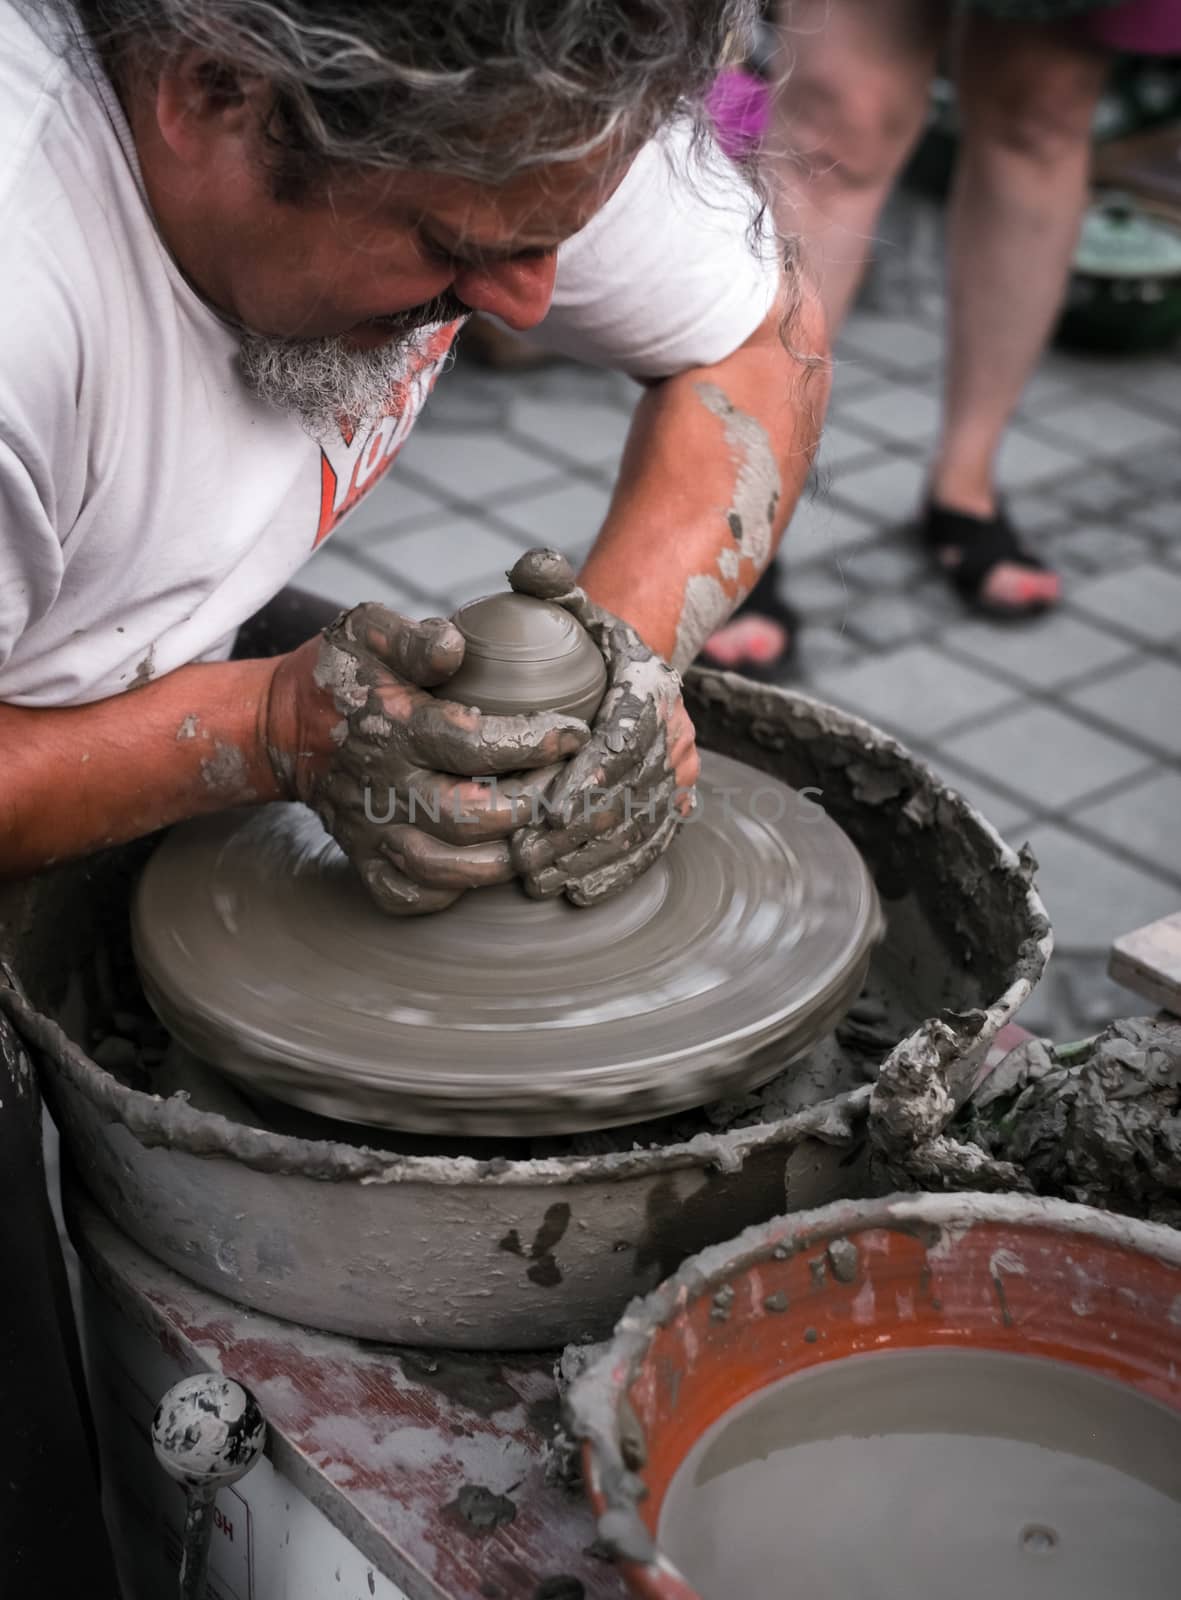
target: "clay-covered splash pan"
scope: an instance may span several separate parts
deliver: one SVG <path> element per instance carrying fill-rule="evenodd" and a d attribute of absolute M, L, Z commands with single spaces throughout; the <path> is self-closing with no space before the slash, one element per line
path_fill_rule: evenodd
<path fill-rule="evenodd" d="M 278 805 L 219 814 L 173 829 L 144 869 L 132 904 L 133 943 L 145 992 L 175 1040 L 235 1080 L 249 1097 L 264 1096 L 328 1118 L 454 1138 L 565 1135 L 635 1123 L 737 1095 L 772 1078 L 839 1023 L 861 990 L 882 922 L 870 876 L 847 836 L 818 806 L 746 765 L 706 752 L 697 791 L 697 810 L 667 853 L 621 895 L 594 907 L 577 909 L 561 897 L 533 902 L 515 882 L 479 891 L 433 917 L 384 916 L 314 814 L 300 805 Z"/>
<path fill-rule="evenodd" d="M 197 1082 L 168 1081 L 161 1067 L 136 1074 L 100 1066 L 88 1052 L 122 981 L 135 981 L 128 940 L 128 895 L 142 850 L 97 860 L 24 886 L 0 906 L 4 950 L 31 1004 L 0 983 L 0 1008 L 34 1049 L 55 1114 L 82 1180 L 115 1224 L 156 1257 L 206 1288 L 269 1314 L 361 1337 L 466 1348 L 532 1348 L 607 1333 L 630 1298 L 653 1288 L 687 1256 L 769 1216 L 864 1192 L 869 1082 L 887 1057 L 908 1062 L 920 1077 L 941 1054 L 959 1091 L 969 1085 L 1001 1029 L 1028 997 L 1048 955 L 1051 936 L 1030 870 L 970 806 L 899 745 L 862 722 L 807 698 L 716 674 L 692 673 L 689 704 L 704 745 L 812 792 L 860 850 L 881 895 L 888 931 L 872 955 L 865 1003 L 837 1033 L 749 1101 L 572 1141 L 397 1142 L 311 1119 L 309 1127 L 276 1129 L 241 1099 L 207 1098 Z"/>
<path fill-rule="evenodd" d="M 1181 1232 L 1079 1206 L 1007 1195 L 962 1194 L 845 1202 L 761 1225 L 690 1260 L 656 1292 L 628 1308 L 611 1343 L 568 1396 L 569 1423 L 583 1443 L 587 1485 L 603 1538 L 620 1560 L 630 1589 L 643 1600 L 718 1600 L 719 1595 L 935 1594 L 1105 1595 L 1124 1591 L 1142 1600 L 1175 1593 L 1181 1541 Z M 1128 1582 L 1108 1589 L 1102 1568 L 1114 1560 Z M 944 1562 L 959 1575 L 949 1588 L 930 1575 Z M 779 1557 L 767 1567 L 751 1548 L 760 1545 Z M 751 1572 L 777 1574 L 765 1588 Z"/>

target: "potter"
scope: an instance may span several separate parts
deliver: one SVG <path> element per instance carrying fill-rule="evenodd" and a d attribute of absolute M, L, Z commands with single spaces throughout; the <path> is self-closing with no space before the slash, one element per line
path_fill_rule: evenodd
<path fill-rule="evenodd" d="M 498 0 L 441 14 L 434 0 L 343 0 L 328 13 L 301 0 L 174 0 L 164 8 L 136 0 L 0 0 L 0 144 L 6 229 L 0 264 L 0 745 L 0 874 L 16 877 L 236 805 L 304 800 L 318 811 L 381 914 L 399 917 L 449 908 L 465 891 L 523 873 L 535 892 L 590 902 L 621 892 L 674 841 L 676 822 L 610 826 L 591 842 L 568 833 L 577 788 L 647 785 L 651 775 L 691 792 L 699 760 L 677 677 L 715 620 L 685 621 L 693 584 L 736 547 L 727 512 L 741 497 L 742 460 L 697 387 L 706 381 L 765 432 L 782 484 L 766 554 L 786 523 L 807 475 L 826 395 L 825 336 L 817 302 L 752 189 L 710 142 L 705 96 L 753 8 L 725 0 L 657 0 L 632 16 L 587 0 Z M 482 714 L 434 692 L 462 665 L 463 637 L 445 620 L 414 621 L 365 603 L 335 620 L 294 603 L 287 585 L 394 465 L 471 311 L 523 330 L 544 322 L 548 345 L 630 374 L 645 385 L 611 506 L 575 587 L 563 577 L 556 604 L 594 607 L 609 693 L 591 725 L 561 713 Z M 482 802 L 471 778 L 563 763 L 562 813 L 541 824 L 529 860 L 513 856 L 520 806 Z M 458 838 L 364 815 L 365 783 L 403 785 L 411 774 L 479 819 Z M 63 1373 L 28 1389 L 71 1393 Z M 78 1582 L 101 1592 L 96 1557 Z"/>
<path fill-rule="evenodd" d="M 719 0 L 686 9 L 660 0 L 625 42 L 588 0 L 565 0 L 517 60 L 525 0 L 495 0 L 480 37 L 448 36 L 461 64 L 421 68 L 435 49 L 430 7 L 358 7 L 339 22 L 341 58 L 298 10 L 247 0 L 244 21 L 206 0 L 187 0 L 145 21 L 138 0 L 30 7 L 3 0 L 0 59 L 11 65 L 13 129 L 44 119 L 44 136 L 18 145 L 10 185 L 21 252 L 5 257 L 13 293 L 0 297 L 0 409 L 11 444 L 0 469 L 5 577 L 20 602 L 0 617 L 0 729 L 22 756 L 0 772 L 0 872 L 18 874 L 232 804 L 301 799 L 315 807 L 384 913 L 403 916 L 446 908 L 465 890 L 521 874 L 531 893 L 589 904 L 622 890 L 673 842 L 676 822 L 622 815 L 628 790 L 676 789 L 687 809 L 699 762 L 677 675 L 767 564 L 808 473 L 826 397 L 824 336 L 815 300 L 746 181 L 693 131 L 735 15 Z M 547 343 L 626 371 L 645 383 L 611 508 L 578 578 L 537 556 L 518 564 L 513 587 L 566 608 L 592 632 L 607 678 L 606 697 L 586 728 L 563 711 L 447 709 L 438 689 L 463 666 L 464 637 L 442 619 L 415 621 L 367 606 L 262 653 L 232 643 L 392 465 L 472 310 L 524 329 L 544 321 Z M 460 840 L 369 823 L 358 797 L 367 778 L 390 782 L 420 768 L 427 786 L 453 790 L 479 774 L 565 762 L 556 813 L 511 848 L 519 814 L 485 810 L 479 837 Z M 151 364 L 126 362 L 105 345 L 103 308 L 132 283 L 123 348 L 153 350 Z M 88 259 L 97 216 L 106 232 L 86 283 L 38 272 L 39 252 Z M 572 825 L 578 795 L 601 787 L 611 799 L 590 835 Z M 555 66 L 570 48 L 601 66 L 573 76 Z M 370 63 L 365 75 L 336 77 L 341 60 Z"/>

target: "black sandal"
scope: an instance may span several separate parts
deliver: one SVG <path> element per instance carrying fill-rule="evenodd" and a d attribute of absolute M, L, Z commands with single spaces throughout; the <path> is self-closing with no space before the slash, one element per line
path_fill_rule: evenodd
<path fill-rule="evenodd" d="M 1037 571 L 1049 571 L 1047 564 L 1025 547 L 1001 505 L 990 519 L 945 508 L 930 501 L 918 528 L 920 539 L 940 573 L 947 578 L 965 604 L 983 614 L 998 620 L 1021 620 L 1042 614 L 1051 608 L 1052 602 L 1040 601 L 1014 606 L 997 604 L 985 598 L 983 592 L 990 574 L 1002 563 L 1012 563 Z M 951 552 L 958 553 L 959 560 L 951 564 L 942 558 Z"/>
<path fill-rule="evenodd" d="M 788 644 L 771 660 L 765 662 L 747 658 L 725 667 L 711 660 L 703 648 L 697 659 L 698 664 L 716 670 L 732 671 L 755 681 L 773 683 L 778 681 L 787 665 L 794 657 L 800 622 L 798 612 L 780 595 L 776 567 L 773 562 L 759 579 L 747 597 L 736 609 L 729 621 L 733 622 L 743 615 L 752 614 L 772 620 L 785 630 Z"/>

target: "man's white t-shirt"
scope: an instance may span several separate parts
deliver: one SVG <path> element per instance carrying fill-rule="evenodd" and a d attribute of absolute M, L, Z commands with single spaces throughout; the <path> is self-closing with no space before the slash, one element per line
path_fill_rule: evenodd
<path fill-rule="evenodd" d="M 77 704 L 104 698 L 194 661 L 228 655 L 237 627 L 283 587 L 392 464 L 442 368 L 458 324 L 423 332 L 380 424 L 320 442 L 248 391 L 237 372 L 237 334 L 190 288 L 159 236 L 144 194 L 131 136 L 110 85 L 83 54 L 42 38 L 9 0 L 0 0 L 0 700 L 32 707 Z M 717 163 L 695 169 L 682 137 L 673 133 L 646 147 L 606 208 L 561 249 L 554 305 L 543 327 L 547 346 L 649 378 L 720 360 L 738 347 L 767 315 L 777 290 L 778 269 L 768 230 L 752 248 L 750 198 L 735 175 Z"/>

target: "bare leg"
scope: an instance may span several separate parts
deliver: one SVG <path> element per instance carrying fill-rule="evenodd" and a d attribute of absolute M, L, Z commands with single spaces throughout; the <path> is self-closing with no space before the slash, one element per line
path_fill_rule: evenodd
<path fill-rule="evenodd" d="M 894 179 L 924 124 L 928 86 L 948 12 L 943 0 L 780 0 L 778 86 L 773 127 L 765 149 L 780 227 L 801 238 L 805 265 L 819 286 L 831 337 L 836 336 L 870 258 L 878 217 Z M 790 648 L 790 625 L 784 613 L 770 614 L 756 591 L 738 616 L 712 636 L 704 653 L 706 660 L 723 667 L 766 666 L 782 658 Z"/>
<path fill-rule="evenodd" d="M 933 500 L 948 508 L 987 518 L 996 512 L 995 464 L 1003 434 L 1047 339 L 1063 295 L 1087 193 L 1092 116 L 1106 77 L 1107 56 L 1063 25 L 1001 21 L 976 14 L 966 21 L 959 41 L 958 76 L 963 138 L 950 215 L 949 347 L 943 433 L 930 478 Z M 1005 607 L 1058 598 L 1058 577 L 1008 563 L 997 567 L 988 579 L 984 597 Z"/>
<path fill-rule="evenodd" d="M 781 0 L 778 31 L 780 56 L 775 120 L 768 151 L 781 226 L 802 238 L 805 257 L 819 285 L 833 339 L 851 304 L 871 255 L 880 212 L 895 179 L 926 120 L 928 88 L 949 12 L 944 0 Z"/>

